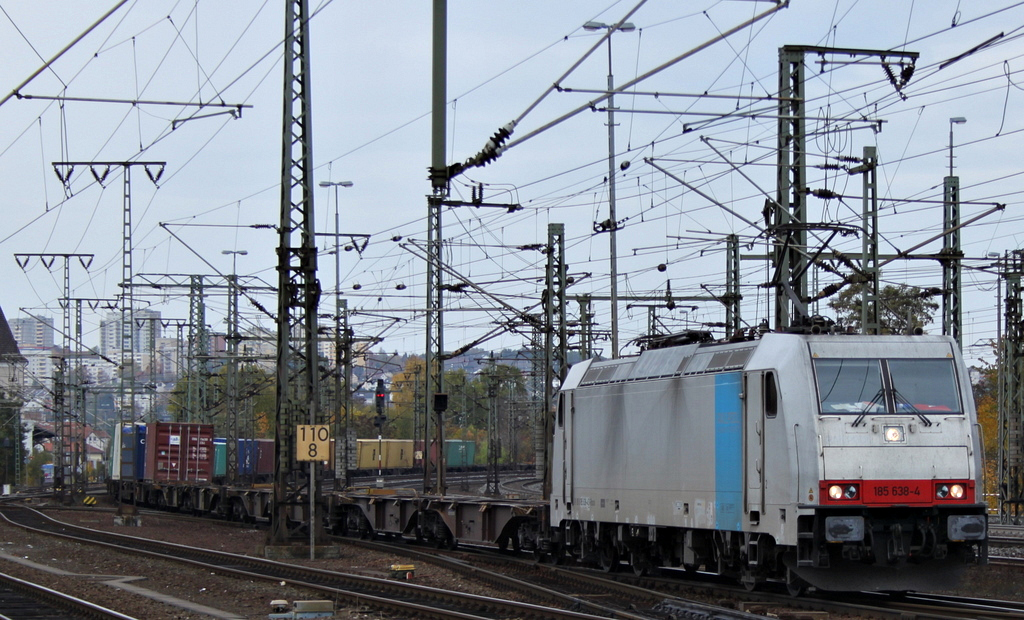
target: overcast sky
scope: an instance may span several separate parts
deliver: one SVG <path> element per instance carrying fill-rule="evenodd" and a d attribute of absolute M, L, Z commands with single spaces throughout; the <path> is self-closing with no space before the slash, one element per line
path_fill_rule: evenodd
<path fill-rule="evenodd" d="M 619 295 L 635 297 L 722 295 L 725 282 L 722 237 L 733 232 L 745 239 L 744 256 L 764 253 L 762 207 L 775 190 L 776 102 L 766 99 L 778 91 L 778 50 L 783 44 L 919 52 L 910 81 L 896 89 L 878 58 L 828 56 L 829 65 L 807 58 L 808 128 L 818 133 L 809 144 L 808 186 L 844 196 L 809 199 L 809 221 L 860 226 L 861 179 L 842 170 L 869 145 L 878 148 L 882 254 L 906 249 L 942 231 L 942 178 L 949 173 L 950 117 L 968 119 L 954 127 L 955 172 L 961 179 L 964 221 L 1000 203 L 1007 207 L 962 231 L 968 267 L 990 265 L 989 253 L 1020 248 L 1024 61 L 1024 4 L 1009 2 L 800 0 L 715 44 L 704 44 L 775 6 L 772 1 L 516 2 L 449 1 L 448 162 L 473 157 L 497 128 L 520 117 L 511 148 L 487 167 L 471 169 L 452 183 L 453 198 L 469 200 L 471 183 L 483 183 L 485 201 L 523 205 L 523 209 L 457 207 L 443 213 L 446 264 L 511 307 L 538 311 L 545 257 L 529 245 L 546 242 L 549 223 L 564 223 L 573 294 L 609 295 L 609 236 L 594 227 L 608 218 L 607 115 L 588 109 L 540 133 L 533 132 L 601 95 L 607 84 L 608 48 L 603 43 L 559 84 L 564 90 L 542 95 L 601 40 L 581 27 L 586 21 L 616 22 L 626 16 L 637 29 L 612 35 L 613 81 L 619 87 L 678 57 L 688 56 L 615 97 Z M 60 319 L 61 269 L 33 262 L 23 272 L 15 253 L 94 254 L 90 268 L 71 266 L 72 298 L 110 298 L 120 293 L 123 177 L 116 168 L 99 184 L 87 167 L 77 167 L 65 187 L 50 165 L 57 161 L 166 161 L 166 170 L 155 185 L 138 166 L 130 177 L 136 274 L 228 274 L 235 258 L 239 272 L 276 285 L 276 234 L 266 227 L 279 218 L 283 1 L 130 0 L 19 92 L 36 98 L 12 98 L 0 107 L 0 275 L 5 283 L 0 303 L 8 317 L 25 316 L 20 309 Z M 341 232 L 371 235 L 364 252 L 343 251 L 337 276 L 331 238 L 319 238 L 324 314 L 333 313 L 336 276 L 359 336 L 383 337 L 379 349 L 415 353 L 423 350 L 424 265 L 415 247 L 426 239 L 427 168 L 430 163 L 430 1 L 313 2 L 311 71 L 315 181 L 353 181 L 353 188 L 316 189 L 317 232 L 333 232 L 337 195 Z M 0 93 L 7 95 L 114 6 L 116 0 L 66 2 L 0 2 Z M 996 278 L 970 268 L 964 274 L 964 343 L 971 358 L 984 357 L 997 328 Z M 454 293 L 447 298 L 445 348 L 455 349 L 509 318 L 492 298 Z M 770 303 L 765 262 L 743 260 L 743 320 L 753 325 L 766 317 Z M 656 310 L 668 328 L 681 331 L 724 319 L 721 305 L 712 300 Z M 884 283 L 941 286 L 936 261 L 894 261 L 883 273 Z M 647 328 L 650 301 L 620 304 L 620 338 L 624 351 Z M 170 318 L 187 318 L 187 291 L 139 292 L 142 301 Z M 245 105 L 237 119 L 220 108 L 55 100 L 60 97 Z M 223 331 L 224 297 L 216 293 L 207 301 L 212 329 Z M 250 303 L 242 303 L 243 325 L 273 323 Z M 524 336 L 512 332 L 487 342 L 486 347 L 523 347 Z M 595 303 L 597 330 L 609 329 L 608 303 Z M 96 343 L 99 315 L 86 315 L 87 342 Z M 861 252 L 859 236 L 832 244 L 853 255 Z M 898 79 L 906 68 L 894 54 L 884 62 Z M 678 183 L 692 184 L 726 209 Z M 835 279 L 821 272 L 814 289 Z M 919 250 L 935 254 L 941 241 Z"/>

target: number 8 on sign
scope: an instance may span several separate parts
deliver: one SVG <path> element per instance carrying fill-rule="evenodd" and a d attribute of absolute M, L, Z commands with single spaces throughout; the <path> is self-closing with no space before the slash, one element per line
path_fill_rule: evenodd
<path fill-rule="evenodd" d="M 328 425 L 297 425 L 297 457 L 297 461 L 322 461 L 329 460 L 330 433 Z"/>

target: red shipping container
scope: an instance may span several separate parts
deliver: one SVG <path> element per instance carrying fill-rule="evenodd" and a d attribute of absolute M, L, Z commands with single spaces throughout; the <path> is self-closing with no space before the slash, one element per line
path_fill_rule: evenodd
<path fill-rule="evenodd" d="M 256 474 L 258 478 L 272 480 L 275 473 L 275 441 L 272 439 L 256 439 L 257 446 L 257 455 Z"/>
<path fill-rule="evenodd" d="M 156 482 L 209 482 L 213 478 L 215 454 L 213 425 L 207 424 L 161 422 L 149 425 L 146 440 L 146 478 Z"/>

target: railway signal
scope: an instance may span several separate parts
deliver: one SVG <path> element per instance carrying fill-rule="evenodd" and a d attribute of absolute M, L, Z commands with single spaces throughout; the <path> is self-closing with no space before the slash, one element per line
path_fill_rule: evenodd
<path fill-rule="evenodd" d="M 383 379 L 378 379 L 375 394 L 375 401 L 376 415 L 373 422 L 375 427 L 382 428 L 387 421 L 385 411 L 387 392 Z"/>

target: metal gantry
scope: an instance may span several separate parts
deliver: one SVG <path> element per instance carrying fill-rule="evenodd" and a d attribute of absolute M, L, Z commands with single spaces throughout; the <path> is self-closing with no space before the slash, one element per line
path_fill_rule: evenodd
<path fill-rule="evenodd" d="M 166 166 L 166 162 L 148 161 L 104 161 L 84 162 L 62 161 L 53 163 L 55 171 L 65 187 L 65 191 L 70 195 L 70 185 L 71 177 L 76 166 L 87 166 L 96 182 L 103 186 L 113 168 L 121 168 L 123 177 L 122 192 L 122 275 L 120 284 L 123 288 L 121 298 L 121 315 L 120 362 L 122 366 L 120 374 L 120 427 L 135 423 L 134 402 L 134 332 L 132 282 L 133 278 L 133 251 L 131 193 L 131 170 L 135 167 L 142 167 L 154 185 L 158 183 Z M 122 502 L 118 502 L 118 516 L 135 519 L 137 512 L 134 505 L 128 507 Z M 125 479 L 134 483 L 136 474 L 134 468 L 127 468 Z"/>
<path fill-rule="evenodd" d="M 53 492 L 59 502 L 70 500 L 70 496 L 65 496 L 66 484 L 74 479 L 77 469 L 70 460 L 71 445 L 68 439 L 69 426 L 72 420 L 77 390 L 77 381 L 72 379 L 68 358 L 74 341 L 72 334 L 72 320 L 71 283 L 70 272 L 73 259 L 77 258 L 82 268 L 88 271 L 94 258 L 94 254 L 58 253 L 17 253 L 14 259 L 24 271 L 33 258 L 38 259 L 42 265 L 49 270 L 61 258 L 62 288 L 62 339 L 61 352 L 56 361 L 54 379 L 53 412 L 54 426 L 53 467 Z"/>
<path fill-rule="evenodd" d="M 775 275 L 771 284 L 775 286 L 775 330 L 782 330 L 809 319 L 808 273 L 811 264 L 808 257 L 807 234 L 810 229 L 823 227 L 808 223 L 807 200 L 810 190 L 807 185 L 807 151 L 805 57 L 810 54 L 818 55 L 823 66 L 831 62 L 831 56 L 854 57 L 863 56 L 878 57 L 892 85 L 900 95 L 913 74 L 914 64 L 919 55 L 915 52 L 789 45 L 779 48 L 778 131 L 777 140 L 777 184 L 775 201 L 765 205 L 772 222 L 769 231 L 775 239 L 773 255 Z M 868 183 L 875 184 L 873 169 L 865 169 L 865 197 L 869 193 Z M 858 122 L 875 122 L 859 118 Z"/>

